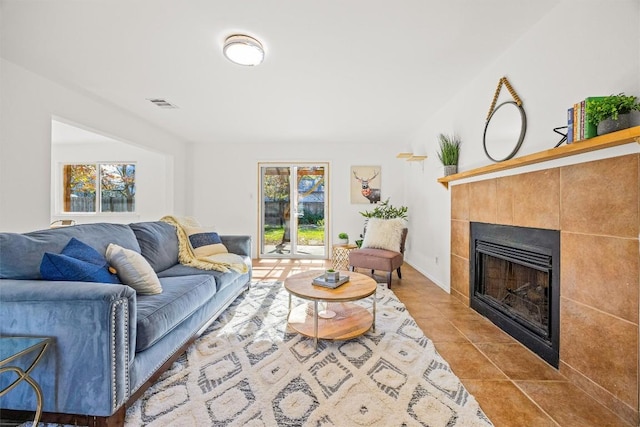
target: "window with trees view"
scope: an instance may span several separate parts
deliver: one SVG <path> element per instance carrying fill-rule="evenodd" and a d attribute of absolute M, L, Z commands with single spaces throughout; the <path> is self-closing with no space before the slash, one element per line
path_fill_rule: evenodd
<path fill-rule="evenodd" d="M 63 212 L 103 213 L 108 212 L 135 212 L 135 195 L 136 191 L 135 176 L 136 165 L 132 163 L 126 163 L 120 164 L 111 163 L 107 164 L 63 164 Z"/>

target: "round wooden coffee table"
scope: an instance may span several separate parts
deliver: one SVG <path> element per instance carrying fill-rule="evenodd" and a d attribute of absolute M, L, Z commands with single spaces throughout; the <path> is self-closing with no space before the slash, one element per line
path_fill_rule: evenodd
<path fill-rule="evenodd" d="M 323 270 L 312 270 L 289 276 L 284 282 L 285 289 L 289 292 L 289 306 L 288 325 L 300 334 L 314 338 L 314 343 L 317 349 L 318 339 L 347 340 L 362 335 L 370 329 L 375 330 L 376 301 L 375 294 L 377 287 L 377 282 L 367 275 L 354 272 L 342 272 L 350 277 L 349 281 L 334 289 L 318 286 L 312 284 L 313 279 L 323 274 Z M 352 302 L 366 298 L 374 295 L 371 311 L 360 305 Z M 307 302 L 292 309 L 292 295 L 307 301 Z M 324 303 L 324 310 L 319 310 L 319 303 Z"/>

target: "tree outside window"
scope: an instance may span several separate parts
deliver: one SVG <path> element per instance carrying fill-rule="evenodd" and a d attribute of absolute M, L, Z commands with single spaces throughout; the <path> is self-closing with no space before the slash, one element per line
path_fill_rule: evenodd
<path fill-rule="evenodd" d="M 63 184 L 64 188 L 63 197 L 64 212 L 104 213 L 109 212 L 135 212 L 135 195 L 136 191 L 135 176 L 136 165 L 131 163 L 124 164 L 71 164 L 63 165 Z M 97 199 L 97 194 L 101 196 Z"/>

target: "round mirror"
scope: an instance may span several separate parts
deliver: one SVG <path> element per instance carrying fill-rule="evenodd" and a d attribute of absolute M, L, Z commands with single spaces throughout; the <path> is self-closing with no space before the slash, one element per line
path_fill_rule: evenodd
<path fill-rule="evenodd" d="M 496 162 L 507 160 L 513 157 L 519 149 L 524 139 L 526 131 L 526 116 L 523 108 L 513 101 L 507 101 L 497 106 L 487 120 L 484 132 L 483 141 L 484 150 L 487 156 L 492 160 Z"/>

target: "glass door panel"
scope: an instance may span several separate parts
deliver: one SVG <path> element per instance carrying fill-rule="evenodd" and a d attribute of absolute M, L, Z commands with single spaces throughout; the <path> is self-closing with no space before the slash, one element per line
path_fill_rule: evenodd
<path fill-rule="evenodd" d="M 261 189 L 260 257 L 326 258 L 327 251 L 326 220 L 327 207 L 326 186 L 327 164 L 260 164 Z"/>

